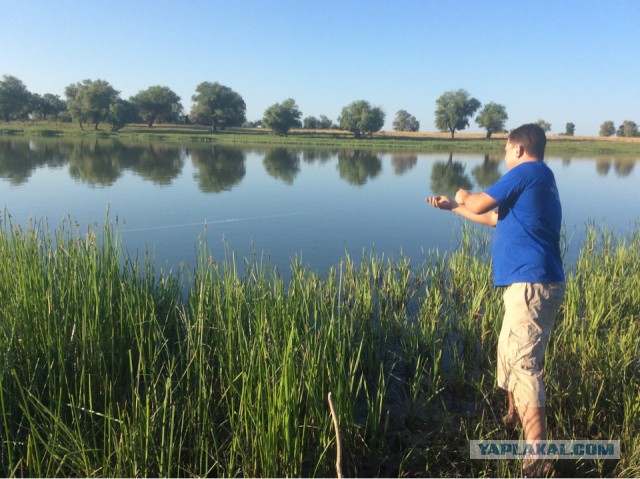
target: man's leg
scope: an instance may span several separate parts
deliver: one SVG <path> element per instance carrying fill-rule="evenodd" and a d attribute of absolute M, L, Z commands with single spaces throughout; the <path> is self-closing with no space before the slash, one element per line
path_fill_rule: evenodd
<path fill-rule="evenodd" d="M 542 379 L 546 346 L 553 323 L 564 294 L 564 285 L 552 286 L 525 284 L 514 284 L 505 291 L 505 318 L 499 341 L 498 381 L 500 388 L 505 386 L 508 391 L 508 409 L 506 419 L 510 412 L 515 410 L 523 427 L 525 441 L 547 440 L 546 424 L 545 389 Z M 525 477 L 534 477 L 546 476 L 552 473 L 552 466 L 545 461 L 526 457 L 523 462 L 523 470 Z"/>
<path fill-rule="evenodd" d="M 502 418 L 504 424 L 510 427 L 515 427 L 519 421 L 519 415 L 515 407 L 514 399 L 512 391 L 507 391 L 507 412 Z"/>
<path fill-rule="evenodd" d="M 525 407 L 518 411 L 519 416 L 523 429 L 525 441 L 547 440 L 546 429 L 546 407 Z"/>

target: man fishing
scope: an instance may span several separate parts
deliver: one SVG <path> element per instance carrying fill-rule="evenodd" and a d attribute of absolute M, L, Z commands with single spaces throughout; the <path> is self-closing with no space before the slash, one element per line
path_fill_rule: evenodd
<path fill-rule="evenodd" d="M 483 192 L 475 194 L 460 188 L 453 200 L 443 195 L 429 197 L 426 201 L 438 209 L 449 210 L 477 223 L 495 227 L 492 250 L 494 285 L 505 288 L 503 296 L 505 312 L 498 344 L 497 385 L 507 391 L 508 405 L 504 423 L 515 425 L 518 419 L 523 426 L 525 441 L 546 440 L 546 395 L 543 379 L 544 356 L 550 333 L 564 296 L 565 280 L 560 249 L 561 205 L 553 171 L 543 162 L 547 136 L 539 125 L 525 124 L 511 131 L 505 145 L 505 160 L 508 172 Z M 523 463 L 525 477 L 551 473 L 551 465 L 529 459 Z"/>

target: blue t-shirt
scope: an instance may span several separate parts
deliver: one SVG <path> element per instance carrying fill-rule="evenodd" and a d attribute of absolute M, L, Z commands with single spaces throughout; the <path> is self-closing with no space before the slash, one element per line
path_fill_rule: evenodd
<path fill-rule="evenodd" d="M 494 280 L 495 286 L 505 286 L 518 282 L 529 282 L 540 283 L 561 282 L 565 280 L 559 243 L 562 218 L 561 206 L 554 175 L 548 166 L 541 161 L 522 163 L 511 169 L 484 192 L 495 199 L 499 205 L 496 229 L 493 241 L 493 260 Z"/>

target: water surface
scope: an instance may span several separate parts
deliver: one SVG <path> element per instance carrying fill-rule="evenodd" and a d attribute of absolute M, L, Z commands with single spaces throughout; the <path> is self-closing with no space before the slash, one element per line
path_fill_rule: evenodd
<path fill-rule="evenodd" d="M 352 150 L 231 147 L 200 143 L 179 145 L 148 142 L 127 143 L 114 140 L 75 140 L 42 138 L 0 137 L 0 196 L 14 223 L 27 224 L 30 218 L 46 218 L 53 228 L 70 217 L 81 225 L 102 225 L 107 214 L 116 223 L 126 249 L 132 256 L 149 248 L 159 266 L 172 269 L 183 263 L 194 267 L 198 242 L 205 241 L 216 261 L 223 260 L 227 251 L 235 251 L 240 258 L 255 254 L 287 273 L 293 256 L 322 275 L 348 253 L 358 259 L 364 252 L 395 259 L 402 254 L 419 266 L 435 248 L 442 253 L 456 247 L 462 220 L 453 214 L 431 208 L 423 199 L 435 193 L 454 194 L 459 186 L 479 191 L 498 179 L 506 170 L 502 157 L 464 153 L 381 153 Z M 624 234 L 631 230 L 640 215 L 633 199 L 640 183 L 636 157 L 550 157 L 545 161 L 555 173 L 561 197 L 568 244 L 566 259 L 569 268 L 574 262 L 588 222 L 606 226 Z"/>

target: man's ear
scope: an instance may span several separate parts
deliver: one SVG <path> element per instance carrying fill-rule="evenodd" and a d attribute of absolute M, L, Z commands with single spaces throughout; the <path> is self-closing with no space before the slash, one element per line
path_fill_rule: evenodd
<path fill-rule="evenodd" d="M 521 145 L 516 145 L 517 150 L 516 154 L 517 158 L 521 158 L 525 153 L 525 150 L 523 146 Z"/>

